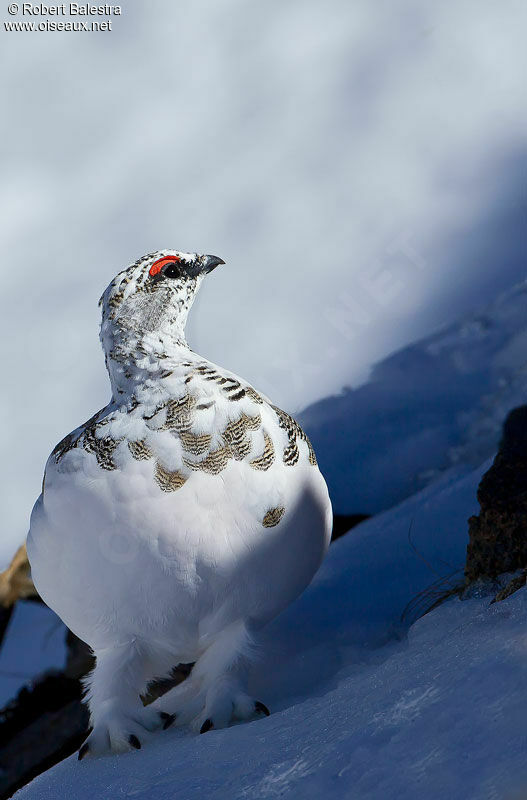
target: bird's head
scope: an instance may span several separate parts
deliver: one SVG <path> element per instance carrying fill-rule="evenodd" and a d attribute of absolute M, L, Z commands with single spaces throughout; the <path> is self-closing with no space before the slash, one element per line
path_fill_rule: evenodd
<path fill-rule="evenodd" d="M 225 262 L 217 256 L 181 252 L 173 250 L 161 250 L 146 255 L 118 274 L 107 287 L 99 302 L 102 307 L 102 324 L 111 323 L 135 330 L 140 333 L 154 331 L 167 324 L 175 324 L 183 330 L 192 303 L 204 276 L 213 270 L 216 266 Z"/>
<path fill-rule="evenodd" d="M 173 344 L 186 345 L 184 331 L 188 314 L 203 278 L 217 266 L 226 262 L 216 256 L 182 252 L 174 250 L 161 250 L 146 255 L 121 272 L 112 280 L 99 301 L 102 308 L 101 339 L 107 358 L 122 363 L 137 359 L 137 353 L 153 348 L 159 352 Z"/>

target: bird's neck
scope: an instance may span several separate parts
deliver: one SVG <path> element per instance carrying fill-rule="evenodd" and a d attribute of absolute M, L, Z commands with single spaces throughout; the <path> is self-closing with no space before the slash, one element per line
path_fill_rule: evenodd
<path fill-rule="evenodd" d="M 116 402 L 123 402 L 127 396 L 136 396 L 142 387 L 149 387 L 149 391 L 162 390 L 161 382 L 173 368 L 192 357 L 192 352 L 187 344 L 183 327 L 179 326 L 171 326 L 168 330 L 140 332 L 124 328 L 115 328 L 111 331 L 102 331 L 101 336 L 105 353 L 105 358 L 112 388 L 113 397 Z"/>

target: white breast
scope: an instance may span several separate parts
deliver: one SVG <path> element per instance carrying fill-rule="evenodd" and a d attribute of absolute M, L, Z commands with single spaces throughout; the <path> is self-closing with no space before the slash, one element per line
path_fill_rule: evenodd
<path fill-rule="evenodd" d="M 311 450 L 301 431 L 293 441 L 298 453 L 291 453 L 291 434 L 280 415 L 253 390 L 233 402 L 210 372 L 194 373 L 189 381 L 187 376 L 177 375 L 178 394 L 172 390 L 145 415 L 143 406 L 127 411 L 109 408 L 85 439 L 82 433 L 76 446 L 66 450 L 58 460 L 53 454 L 47 464 L 44 493 L 33 509 L 28 547 L 35 583 L 42 596 L 81 638 L 98 648 L 118 636 L 172 636 L 190 651 L 195 639 L 243 616 L 261 625 L 281 611 L 309 583 L 328 546 L 331 526 L 331 510 L 325 482 L 310 458 Z M 192 397 L 191 408 L 178 411 L 177 402 L 187 394 Z M 230 393 L 237 390 L 231 379 Z"/>

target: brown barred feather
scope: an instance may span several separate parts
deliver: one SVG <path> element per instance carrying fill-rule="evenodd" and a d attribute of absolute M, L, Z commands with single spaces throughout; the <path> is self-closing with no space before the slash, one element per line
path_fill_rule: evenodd
<path fill-rule="evenodd" d="M 58 463 L 63 456 L 68 452 L 73 449 L 77 447 L 78 441 L 78 437 L 76 437 L 71 433 L 70 433 L 60 441 L 54 448 L 51 455 L 55 457 L 55 462 Z"/>
<path fill-rule="evenodd" d="M 212 438 L 211 434 L 204 434 L 198 435 L 184 430 L 179 433 L 179 437 L 182 443 L 184 450 L 193 454 L 194 455 L 202 455 L 208 451 Z"/>
<path fill-rule="evenodd" d="M 250 453 L 251 447 L 251 439 L 246 435 L 248 430 L 257 430 L 261 423 L 261 418 L 259 414 L 253 417 L 242 414 L 238 420 L 232 421 L 227 425 L 222 435 L 224 440 L 235 460 L 242 460 Z"/>
<path fill-rule="evenodd" d="M 252 387 L 249 386 L 245 387 L 245 389 L 246 395 L 256 403 L 259 404 L 263 404 L 263 400 L 259 394 L 252 388 Z"/>
<path fill-rule="evenodd" d="M 72 449 L 76 448 L 82 435 L 86 428 L 93 427 L 95 422 L 104 409 L 100 409 L 79 428 L 78 433 L 72 432 L 65 437 L 56 445 L 51 454 L 55 456 L 55 462 L 58 463 L 63 456 Z"/>
<path fill-rule="evenodd" d="M 294 466 L 298 462 L 299 458 L 299 450 L 295 440 L 289 440 L 289 444 L 284 448 L 283 455 L 283 461 L 286 465 L 290 466 Z"/>
<path fill-rule="evenodd" d="M 93 425 L 85 429 L 82 439 L 82 445 L 86 452 L 94 454 L 98 464 L 101 468 L 109 471 L 117 469 L 113 461 L 113 454 L 120 440 L 115 440 L 109 437 L 97 438 L 96 433 L 97 425 Z"/>
<path fill-rule="evenodd" d="M 166 492 L 175 491 L 183 486 L 187 479 L 180 471 L 171 471 L 167 470 L 158 463 L 156 463 L 154 478 L 159 487 Z"/>
<path fill-rule="evenodd" d="M 279 524 L 285 512 L 285 508 L 282 506 L 270 509 L 265 515 L 261 524 L 265 527 L 273 527 Z"/>
<path fill-rule="evenodd" d="M 132 441 L 128 442 L 128 447 L 133 458 L 137 460 L 148 460 L 153 457 L 153 454 L 149 447 L 148 447 L 143 439 L 139 441 Z"/>
<path fill-rule="evenodd" d="M 246 392 L 245 389 L 241 388 L 240 390 L 235 393 L 237 394 L 229 394 L 227 398 L 231 401 L 237 401 L 241 399 L 245 396 L 246 396 Z"/>
<path fill-rule="evenodd" d="M 284 449 L 283 458 L 284 463 L 288 465 L 294 465 L 298 462 L 299 456 L 298 447 L 296 443 L 297 439 L 306 442 L 309 452 L 309 464 L 316 466 L 317 462 L 313 448 L 307 436 L 298 423 L 285 412 L 275 406 L 272 406 L 278 418 L 280 427 L 286 432 L 289 441 Z"/>
<path fill-rule="evenodd" d="M 265 471 L 271 467 L 275 459 L 275 452 L 273 443 L 271 438 L 265 430 L 264 433 L 264 449 L 261 455 L 250 462 L 250 465 L 255 469 Z"/>
<path fill-rule="evenodd" d="M 308 446 L 309 454 L 309 463 L 314 466 L 317 466 L 317 459 L 314 450 L 310 441 L 306 434 L 305 436 L 305 440 Z"/>
<path fill-rule="evenodd" d="M 197 400 L 187 394 L 177 400 L 171 400 L 166 406 L 167 412 L 166 421 L 162 429 L 175 430 L 181 433 L 190 429 L 192 422 L 192 410 Z"/>
<path fill-rule="evenodd" d="M 193 462 L 187 459 L 183 459 L 186 466 L 196 471 L 200 470 L 214 475 L 219 474 L 226 466 L 231 456 L 228 446 L 224 446 L 209 452 L 208 456 L 199 462 Z"/>

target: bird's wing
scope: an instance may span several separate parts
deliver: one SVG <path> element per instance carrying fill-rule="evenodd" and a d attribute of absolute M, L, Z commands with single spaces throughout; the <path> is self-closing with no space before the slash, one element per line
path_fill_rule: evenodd
<path fill-rule="evenodd" d="M 256 471 L 264 472 L 280 461 L 291 467 L 304 461 L 316 466 L 316 458 L 308 438 L 296 421 L 285 412 L 273 405 L 251 386 L 233 374 L 208 362 L 186 363 L 179 370 L 166 374 L 163 391 L 147 405 L 140 397 L 127 407 L 107 406 L 62 440 L 54 449 L 49 460 L 59 471 L 96 470 L 98 474 L 124 468 L 135 461 L 153 461 L 154 479 L 161 491 L 171 492 L 181 488 L 195 473 L 220 474 L 232 460 L 243 463 Z"/>

